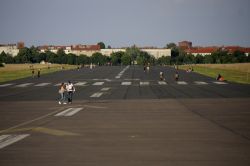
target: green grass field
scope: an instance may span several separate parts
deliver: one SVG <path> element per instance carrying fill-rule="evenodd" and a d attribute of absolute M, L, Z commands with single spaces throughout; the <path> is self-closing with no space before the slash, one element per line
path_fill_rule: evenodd
<path fill-rule="evenodd" d="M 208 76 L 215 78 L 216 78 L 218 74 L 221 74 L 225 79 L 225 80 L 238 83 L 250 84 L 250 63 L 245 63 L 241 64 L 203 64 L 191 65 L 193 68 L 194 72 L 195 72 Z M 185 70 L 187 69 L 191 66 L 189 65 L 182 65 L 178 68 L 181 69 Z"/>
<path fill-rule="evenodd" d="M 41 75 L 58 71 L 62 70 L 62 65 L 56 64 L 50 64 L 48 69 L 48 65 L 38 64 L 7 64 L 3 67 L 0 67 L 0 82 L 4 82 L 18 79 L 32 76 L 32 68 L 34 68 L 35 74 L 36 76 L 38 69 L 41 69 Z M 75 65 L 74 65 L 63 65 L 65 71 L 66 70 L 77 68 L 76 67 Z M 32 65 L 33 67 L 31 68 L 30 66 Z"/>

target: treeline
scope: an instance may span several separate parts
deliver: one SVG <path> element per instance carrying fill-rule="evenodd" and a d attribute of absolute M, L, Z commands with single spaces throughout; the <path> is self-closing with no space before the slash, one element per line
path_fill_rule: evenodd
<path fill-rule="evenodd" d="M 250 56 L 246 56 L 244 52 L 236 51 L 232 53 L 222 50 L 218 50 L 210 55 L 204 55 L 206 56 L 188 54 L 182 50 L 173 43 L 170 43 L 165 47 L 171 49 L 171 57 L 165 56 L 156 59 L 152 56 L 146 52 L 141 51 L 140 49 L 134 46 L 127 48 L 125 52 L 116 52 L 112 53 L 110 57 L 103 55 L 98 52 L 95 53 L 90 57 L 86 55 L 82 55 L 78 56 L 74 54 L 65 54 L 64 50 L 59 50 L 55 53 L 48 51 L 40 53 L 37 48 L 33 46 L 29 48 L 24 48 L 20 50 L 17 56 L 13 57 L 10 55 L 3 52 L 0 55 L 0 65 L 3 63 L 39 63 L 43 61 L 51 63 L 64 64 L 81 65 L 90 64 L 92 63 L 98 65 L 126 65 L 135 64 L 142 65 L 149 64 L 153 65 L 158 64 L 162 65 L 185 64 L 200 64 L 207 63 L 211 64 L 216 63 L 237 63 L 250 62 Z"/>
<path fill-rule="evenodd" d="M 188 54 L 183 50 L 178 47 L 173 43 L 166 45 L 166 48 L 170 48 L 171 50 L 171 57 L 159 57 L 161 58 L 157 59 L 157 63 L 163 65 L 168 65 L 179 64 L 177 65 L 186 64 L 215 64 L 238 63 L 243 63 L 250 62 L 250 56 L 248 56 L 243 52 L 238 50 L 234 51 L 236 52 L 230 53 L 227 51 L 218 49 L 218 50 L 214 52 L 210 55 L 202 55 L 198 54 L 195 56 L 191 54 Z"/>
<path fill-rule="evenodd" d="M 80 65 L 90 64 L 103 65 L 119 65 L 124 64 L 122 65 L 137 64 L 154 63 L 155 59 L 147 53 L 145 52 L 140 51 L 139 49 L 134 46 L 130 48 L 127 49 L 126 52 L 116 52 L 112 53 L 110 57 L 108 56 L 102 55 L 101 53 L 97 52 L 95 53 L 91 56 L 83 55 L 67 54 L 62 50 L 60 49 L 55 53 L 48 51 L 42 53 L 41 54 L 37 48 L 32 46 L 31 48 L 26 48 L 20 49 L 20 50 L 17 56 L 13 57 L 10 55 L 3 52 L 0 55 L 0 63 L 39 63 L 43 61 L 51 63 L 63 64 Z"/>

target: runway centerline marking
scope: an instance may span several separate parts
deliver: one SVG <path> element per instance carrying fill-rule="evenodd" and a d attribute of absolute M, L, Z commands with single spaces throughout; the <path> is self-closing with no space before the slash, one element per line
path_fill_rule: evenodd
<path fill-rule="evenodd" d="M 89 97 L 93 98 L 97 98 L 100 97 L 103 93 L 104 92 L 97 92 L 93 94 Z"/>
<path fill-rule="evenodd" d="M 1 149 L 16 142 L 21 140 L 29 136 L 29 134 L 22 134 L 20 135 L 1 135 L 0 138 L 0 149 Z"/>
<path fill-rule="evenodd" d="M 92 85 L 96 86 L 100 86 L 104 84 L 104 82 L 96 82 L 93 84 Z"/>
<path fill-rule="evenodd" d="M 158 84 L 161 85 L 166 85 L 168 84 L 164 81 L 158 81 Z"/>
<path fill-rule="evenodd" d="M 198 85 L 207 85 L 208 83 L 201 81 L 195 81 L 194 83 Z"/>
<path fill-rule="evenodd" d="M 17 87 L 26 87 L 33 84 L 34 83 L 25 83 L 21 84 L 15 86 Z"/>
<path fill-rule="evenodd" d="M 42 87 L 42 86 L 46 86 L 52 83 L 38 83 L 40 84 L 36 84 L 35 86 Z"/>
<path fill-rule="evenodd" d="M 224 82 L 217 81 L 213 82 L 213 83 L 220 85 L 224 85 L 229 83 Z"/>
<path fill-rule="evenodd" d="M 126 85 L 127 86 L 132 84 L 133 83 L 128 81 L 126 82 L 122 82 L 121 85 Z"/>
<path fill-rule="evenodd" d="M 64 116 L 69 117 L 67 116 L 72 116 L 82 110 L 84 108 L 69 108 L 61 112 L 56 114 L 55 116 Z"/>
<path fill-rule="evenodd" d="M 87 84 L 87 82 L 77 82 L 77 83 L 73 85 L 77 86 L 83 86 Z"/>
<path fill-rule="evenodd" d="M 187 82 L 183 81 L 177 81 L 177 84 L 182 85 L 187 85 Z"/>
<path fill-rule="evenodd" d="M 1 84 L 0 87 L 5 87 L 13 85 L 12 83 L 7 83 L 9 84 Z"/>
<path fill-rule="evenodd" d="M 108 87 L 104 88 L 102 88 L 101 91 L 107 91 L 111 89 Z"/>
<path fill-rule="evenodd" d="M 140 82 L 140 85 L 145 86 L 145 85 L 149 85 L 149 82 Z"/>

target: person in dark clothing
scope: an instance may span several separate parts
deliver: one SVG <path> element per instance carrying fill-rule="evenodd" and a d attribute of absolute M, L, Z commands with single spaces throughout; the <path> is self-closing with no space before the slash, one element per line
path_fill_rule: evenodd
<path fill-rule="evenodd" d="M 39 68 L 37 75 L 38 78 L 40 78 L 41 70 Z"/>

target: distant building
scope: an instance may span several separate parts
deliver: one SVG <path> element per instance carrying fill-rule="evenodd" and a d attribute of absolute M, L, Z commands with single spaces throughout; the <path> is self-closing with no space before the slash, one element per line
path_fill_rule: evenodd
<path fill-rule="evenodd" d="M 233 46 L 227 46 L 219 47 L 213 46 L 215 47 L 195 47 L 188 49 L 187 49 L 184 51 L 188 54 L 191 54 L 195 56 L 200 55 L 204 56 L 206 55 L 210 55 L 214 52 L 220 50 L 226 51 L 230 54 L 234 53 L 236 51 L 240 51 L 244 53 L 245 53 L 246 56 L 248 56 L 250 52 L 250 48 L 245 47 Z"/>
<path fill-rule="evenodd" d="M 77 55 L 77 56 L 82 55 L 92 56 L 94 53 L 98 52 L 106 56 L 110 56 L 112 53 L 122 51 L 120 52 L 125 52 L 126 50 L 126 48 L 116 48 L 104 49 L 100 49 L 100 46 L 98 45 L 82 45 L 78 44 L 80 45 L 62 46 L 40 46 L 39 45 L 38 49 L 41 52 L 51 51 L 52 52 L 57 53 L 58 49 L 63 49 L 66 54 L 70 54 L 71 53 Z M 149 48 L 143 48 L 139 50 L 145 51 L 156 58 L 158 58 L 164 56 L 171 56 L 171 49 L 167 49 Z"/>
<path fill-rule="evenodd" d="M 146 52 L 156 58 L 158 58 L 164 56 L 171 56 L 171 49 L 167 49 L 151 48 L 142 48 L 139 50 Z M 116 48 L 114 49 L 101 49 L 101 52 L 103 55 L 110 56 L 112 53 L 122 51 L 120 52 L 124 52 L 127 50 L 124 48 Z"/>
<path fill-rule="evenodd" d="M 13 57 L 17 56 L 18 52 L 19 54 L 19 49 L 20 49 L 24 47 L 24 43 L 22 42 L 20 42 L 16 44 L 0 44 L 0 53 L 5 52 L 7 54 L 9 54 Z"/>
<path fill-rule="evenodd" d="M 183 49 L 186 50 L 184 49 L 188 49 L 192 48 L 192 42 L 188 41 L 182 41 L 178 43 L 178 46 Z"/>
<path fill-rule="evenodd" d="M 187 54 L 191 54 L 195 56 L 200 55 L 204 56 L 207 55 L 211 55 L 211 54 L 219 49 L 219 47 L 193 47 L 195 48 L 190 48 L 185 50 L 185 51 Z"/>

